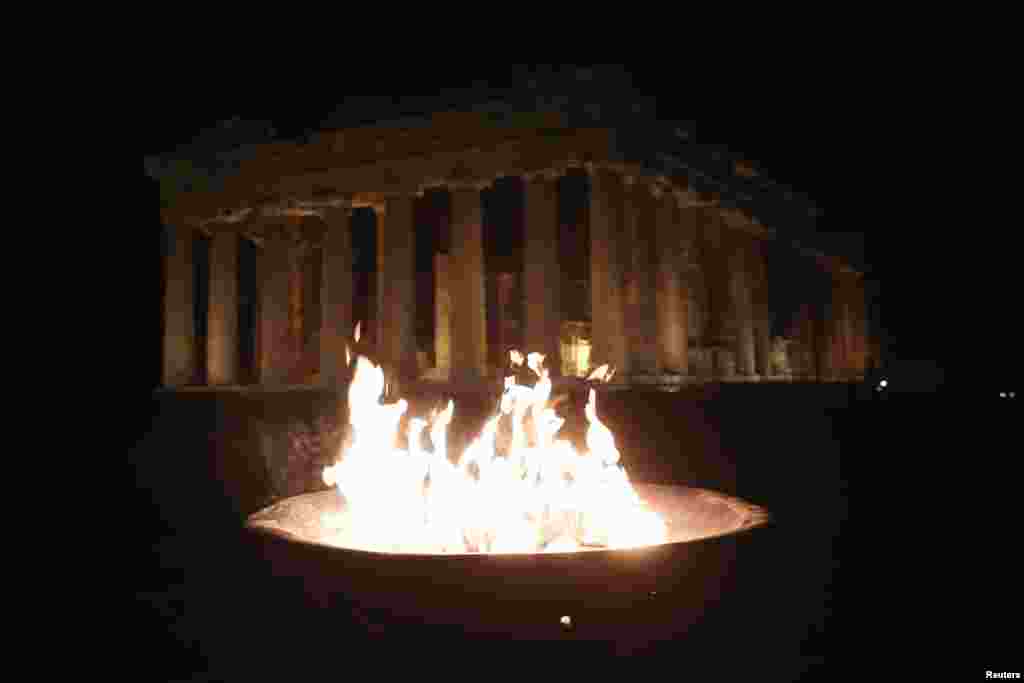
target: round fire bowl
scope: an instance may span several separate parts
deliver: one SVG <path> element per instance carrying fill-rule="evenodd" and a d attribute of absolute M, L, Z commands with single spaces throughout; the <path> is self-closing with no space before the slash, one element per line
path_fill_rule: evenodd
<path fill-rule="evenodd" d="M 764 509 L 718 492 L 675 486 L 633 484 L 640 496 L 667 523 L 669 540 L 663 544 L 627 549 L 603 549 L 527 554 L 397 554 L 370 552 L 327 544 L 319 526 L 322 514 L 344 514 L 343 498 L 334 490 L 291 497 L 250 516 L 245 528 L 276 576 L 301 578 L 307 596 L 338 611 L 339 622 L 356 620 L 364 627 L 393 632 L 404 626 L 425 634 L 431 630 L 453 628 L 468 636 L 526 639 L 578 639 L 640 644 L 674 638 L 694 624 L 729 589 L 738 540 L 749 530 L 767 524 L 769 517 Z"/>

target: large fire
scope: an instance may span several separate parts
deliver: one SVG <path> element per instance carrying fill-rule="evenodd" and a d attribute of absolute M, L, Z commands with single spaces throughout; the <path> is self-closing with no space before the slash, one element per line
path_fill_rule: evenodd
<path fill-rule="evenodd" d="M 386 385 L 383 370 L 364 356 L 356 354 L 354 373 L 348 394 L 352 438 L 336 464 L 323 469 L 324 482 L 335 487 L 345 500 L 346 515 L 324 517 L 320 522 L 335 544 L 377 552 L 442 554 L 567 552 L 587 548 L 627 548 L 667 542 L 666 523 L 642 501 L 630 482 L 610 430 L 598 419 L 595 390 L 590 389 L 585 413 L 588 422 L 583 453 L 556 436 L 564 420 L 556 415 L 550 400 L 552 385 L 542 354 L 511 351 L 511 362 L 518 367 L 525 363 L 538 379 L 533 387 L 518 384 L 514 377 L 507 377 L 498 411 L 486 421 L 480 433 L 456 459 L 448 453 L 447 434 L 455 410 L 454 402 L 428 416 L 408 418 L 408 449 L 396 449 L 399 425 L 409 406 L 405 399 L 385 404 Z M 500 453 L 496 440 L 500 425 L 511 429 L 511 443 Z M 602 365 L 588 379 L 606 381 L 612 374 Z"/>

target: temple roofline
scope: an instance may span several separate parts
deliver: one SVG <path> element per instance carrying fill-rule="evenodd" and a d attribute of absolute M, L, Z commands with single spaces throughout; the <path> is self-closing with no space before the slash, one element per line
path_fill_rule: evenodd
<path fill-rule="evenodd" d="M 732 179 L 697 170 L 697 159 L 686 158 L 707 146 L 685 140 L 680 148 L 679 133 L 659 125 L 641 130 L 618 121 L 604 125 L 580 126 L 571 113 L 551 110 L 529 111 L 504 108 L 499 101 L 491 106 L 402 116 L 351 127 L 324 128 L 299 141 L 276 140 L 247 146 L 244 153 L 233 151 L 213 156 L 234 157 L 227 170 L 196 174 L 193 184 L 210 186 L 210 191 L 177 191 L 183 183 L 173 177 L 183 166 L 168 157 L 153 156 L 146 159 L 147 174 L 172 188 L 176 198 L 162 212 L 165 221 L 186 223 L 207 231 L 207 223 L 228 223 L 243 210 L 263 208 L 286 215 L 299 215 L 321 203 L 353 201 L 369 205 L 383 201 L 381 195 L 419 193 L 425 187 L 448 184 L 462 161 L 468 173 L 462 180 L 486 184 L 498 176 L 530 173 L 549 167 L 578 165 L 587 161 L 620 164 L 632 175 L 668 182 L 675 188 L 701 196 L 704 202 L 738 209 L 754 221 L 755 204 L 776 189 L 775 184 L 750 172 L 749 163 L 726 159 Z M 550 155 L 539 151 L 518 160 L 505 158 L 502 168 L 473 169 L 473 158 L 492 154 L 496 148 L 551 147 Z M 355 173 L 366 176 L 364 184 L 350 177 Z M 717 151 L 710 156 L 722 158 Z"/>

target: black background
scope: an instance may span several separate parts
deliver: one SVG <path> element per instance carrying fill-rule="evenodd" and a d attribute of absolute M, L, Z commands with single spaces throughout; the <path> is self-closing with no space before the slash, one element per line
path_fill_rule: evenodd
<path fill-rule="evenodd" d="M 1006 579 L 1016 564 L 1005 556 L 1017 534 L 1004 532 L 1006 519 L 1014 519 L 1014 491 L 997 491 L 996 472 L 1014 452 L 1006 407 L 995 396 L 1003 387 L 1021 389 L 1013 306 L 1005 302 L 1019 286 L 1013 256 L 997 227 L 939 215 L 934 210 L 958 183 L 923 180 L 921 149 L 942 147 L 928 115 L 905 103 L 900 84 L 846 73 L 823 76 L 813 64 L 761 65 L 761 73 L 680 80 L 677 64 L 628 64 L 636 90 L 657 100 L 659 118 L 689 122 L 699 142 L 722 145 L 753 160 L 767 176 L 807 194 L 823 211 L 813 231 L 797 236 L 865 266 L 872 287 L 886 362 L 893 368 L 907 360 L 942 370 L 942 390 L 872 411 L 870 424 L 860 415 L 843 421 L 843 476 L 851 490 L 850 521 L 843 530 L 843 579 L 838 584 L 828 673 L 885 653 L 899 670 L 938 672 L 947 664 L 970 664 L 966 671 L 1012 670 L 1006 617 L 1019 611 L 1019 593 Z M 168 66 L 153 77 L 160 85 L 144 97 L 142 155 L 169 151 L 202 128 L 234 116 L 271 120 L 282 134 L 302 134 L 344 102 L 317 78 L 269 88 L 265 75 L 212 69 L 202 79 Z M 136 275 L 141 290 L 152 289 L 153 297 L 138 296 L 138 368 L 132 387 L 143 400 L 159 382 L 159 221 L 157 188 L 143 174 L 140 163 Z M 518 88 L 547 67 L 481 67 L 428 80 L 408 73 L 344 75 L 336 89 L 357 93 L 424 93 L 481 82 Z M 142 407 L 135 433 L 147 433 L 151 422 Z M 982 250 L 963 250 L 964 241 L 983 242 Z M 900 381 L 930 383 L 910 372 Z M 974 501 L 981 486 L 987 494 Z"/>

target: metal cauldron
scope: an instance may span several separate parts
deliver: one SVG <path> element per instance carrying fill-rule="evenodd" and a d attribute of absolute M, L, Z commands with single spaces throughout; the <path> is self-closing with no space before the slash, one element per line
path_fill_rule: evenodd
<path fill-rule="evenodd" d="M 760 507 L 717 492 L 677 486 L 633 484 L 640 496 L 668 524 L 669 540 L 663 544 L 632 549 L 590 549 L 567 553 L 423 555 L 376 553 L 324 544 L 319 523 L 322 513 L 344 513 L 344 501 L 335 489 L 288 498 L 249 516 L 245 530 L 276 576 L 299 577 L 307 591 L 377 615 L 393 628 L 400 624 L 417 632 L 448 628 L 469 637 L 536 640 L 587 640 L 637 646 L 675 638 L 695 624 L 729 587 L 738 544 L 749 530 L 768 524 L 769 515 Z"/>

